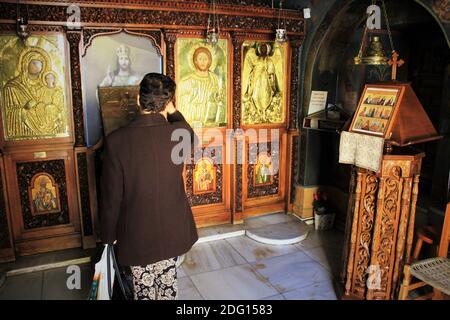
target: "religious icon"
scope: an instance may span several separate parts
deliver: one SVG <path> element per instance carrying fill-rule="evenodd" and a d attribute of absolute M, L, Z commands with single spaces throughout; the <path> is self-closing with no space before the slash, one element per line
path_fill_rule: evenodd
<path fill-rule="evenodd" d="M 153 40 L 144 35 L 130 34 L 126 31 L 118 31 L 118 32 L 95 35 L 88 44 L 82 56 L 83 96 L 86 113 L 87 141 L 88 147 L 98 143 L 105 133 L 112 130 L 108 125 L 111 120 L 120 123 L 125 123 L 128 119 L 122 119 L 122 115 L 128 117 L 128 113 L 121 110 L 114 111 L 109 109 L 108 116 L 118 115 L 121 119 L 102 119 L 103 107 L 99 104 L 102 100 L 100 90 L 125 93 L 130 92 L 135 97 L 134 90 L 129 87 L 133 86 L 138 87 L 144 75 L 151 72 L 162 73 L 162 57 L 159 49 Z M 110 103 L 118 108 L 123 104 L 118 100 L 114 103 Z M 119 89 L 126 86 L 126 90 Z M 120 93 L 114 97 L 120 97 Z"/>
<path fill-rule="evenodd" d="M 15 36 L 3 34 L 0 38 L 0 60 L 3 67 L 0 73 L 0 92 L 5 140 L 16 140 L 39 139 L 65 137 L 69 136 L 69 130 L 65 74 L 66 70 L 65 61 L 65 41 L 63 35 L 31 36 L 23 43 Z M 15 67 L 12 70 L 7 65 Z"/>
<path fill-rule="evenodd" d="M 117 86 L 115 87 L 98 87 L 98 93 L 99 101 L 101 108 L 104 135 L 107 136 L 112 132 L 121 127 L 125 126 L 135 119 L 135 118 L 139 113 L 139 109 L 137 103 L 137 98 L 139 91 L 139 86 Z"/>
<path fill-rule="evenodd" d="M 219 40 L 216 46 L 212 46 L 208 44 L 202 39 L 180 38 L 177 41 L 177 62 L 176 66 L 178 87 L 177 90 L 177 107 L 189 123 L 199 122 L 206 127 L 214 127 L 225 126 L 227 121 L 227 93 L 228 88 L 227 84 L 228 54 L 227 41 L 223 39 Z"/>
<path fill-rule="evenodd" d="M 399 93 L 399 89 L 393 88 L 374 87 L 368 86 L 364 91 L 358 109 L 357 109 L 355 118 L 349 131 L 367 133 L 380 136 L 384 136 L 394 112 L 395 107 L 397 103 Z"/>
<path fill-rule="evenodd" d="M 270 184 L 273 182 L 273 170 L 272 159 L 270 155 L 265 152 L 262 152 L 258 154 L 257 161 L 255 165 L 254 176 L 254 186 Z"/>
<path fill-rule="evenodd" d="M 122 44 L 116 49 L 117 61 L 117 69 L 113 71 L 111 65 L 108 65 L 106 74 L 99 86 L 101 87 L 110 86 L 119 86 L 138 85 L 142 79 L 144 75 L 138 75 L 135 71 L 131 69 L 130 48 L 127 46 Z"/>
<path fill-rule="evenodd" d="M 274 42 L 259 42 L 245 41 L 243 45 L 242 98 L 242 118 L 244 124 L 283 123 L 285 115 L 283 99 L 285 91 L 285 58 L 285 46 Z"/>
<path fill-rule="evenodd" d="M 194 194 L 201 194 L 206 193 L 215 192 L 216 186 L 216 170 L 213 162 L 211 159 L 204 157 L 198 161 L 195 167 L 193 175 L 194 175 Z"/>
<path fill-rule="evenodd" d="M 51 213 L 56 213 L 61 211 L 60 206 L 58 186 L 51 175 L 44 173 L 38 173 L 32 178 L 31 183 L 29 190 L 30 200 L 32 215 L 46 214 Z"/>

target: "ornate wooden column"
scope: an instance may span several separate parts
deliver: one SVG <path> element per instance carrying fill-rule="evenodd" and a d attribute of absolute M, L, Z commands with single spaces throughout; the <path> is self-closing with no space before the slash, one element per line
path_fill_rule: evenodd
<path fill-rule="evenodd" d="M 96 204 L 96 195 L 95 188 L 89 187 L 96 183 L 91 180 L 95 179 L 95 174 L 92 174 L 94 167 L 93 161 L 89 159 L 88 150 L 86 147 L 86 140 L 85 120 L 83 106 L 81 70 L 81 65 L 80 61 L 82 54 L 84 44 L 83 31 L 66 31 L 67 37 L 69 44 L 71 67 L 72 98 L 75 140 L 75 155 L 76 179 L 78 195 L 78 203 L 80 214 L 82 241 L 83 248 L 91 248 L 96 246 L 97 237 L 94 233 L 95 226 L 94 221 L 97 215 Z"/>
<path fill-rule="evenodd" d="M 300 133 L 298 129 L 298 115 L 297 113 L 299 109 L 298 103 L 299 79 L 299 55 L 300 47 L 304 37 L 290 37 L 289 39 L 291 55 L 290 64 L 291 75 L 290 80 L 291 78 L 289 97 L 290 101 L 289 106 L 288 145 L 288 153 L 289 157 L 288 167 L 291 168 L 288 176 L 287 183 L 288 194 L 287 211 L 292 212 L 293 210 L 292 206 L 293 206 L 295 190 L 295 184 L 298 180 L 299 168 L 299 163 Z"/>
<path fill-rule="evenodd" d="M 386 300 L 396 298 L 398 285 L 401 278 L 404 262 L 409 260 L 414 232 L 414 224 L 421 160 L 424 153 L 405 155 L 384 155 L 380 173 L 376 174 L 374 172 L 358 168 L 354 201 L 354 211 L 347 262 L 347 269 L 344 298 L 351 299 Z"/>
<path fill-rule="evenodd" d="M 289 130 L 298 130 L 298 117 L 297 112 L 299 109 L 298 105 L 299 77 L 299 57 L 300 47 L 303 41 L 303 37 L 293 37 L 289 39 L 291 50 L 291 57 L 290 62 L 291 78 L 290 76 L 291 81 L 289 91 L 290 89 L 290 97 L 289 120 Z"/>
<path fill-rule="evenodd" d="M 86 146 L 85 121 L 84 116 L 82 94 L 82 82 L 81 78 L 80 55 L 80 48 L 82 37 L 82 31 L 66 31 L 67 39 L 69 43 L 71 69 L 71 82 L 73 113 L 75 137 L 75 146 Z"/>
<path fill-rule="evenodd" d="M 172 78 L 173 79 L 175 79 L 175 45 L 177 37 L 177 32 L 172 30 L 164 30 L 163 32 L 165 44 L 166 46 L 166 61 L 165 70 L 166 74 Z"/>
<path fill-rule="evenodd" d="M 242 45 L 245 39 L 245 33 L 233 32 L 231 33 L 233 48 L 233 62 L 234 60 L 233 71 L 234 76 L 233 81 L 233 129 L 241 129 L 241 73 L 242 49 Z M 242 221 L 243 217 L 243 158 L 245 155 L 245 137 L 237 133 L 235 142 L 236 148 L 235 147 L 234 182 L 234 199 L 232 221 L 234 223 Z"/>

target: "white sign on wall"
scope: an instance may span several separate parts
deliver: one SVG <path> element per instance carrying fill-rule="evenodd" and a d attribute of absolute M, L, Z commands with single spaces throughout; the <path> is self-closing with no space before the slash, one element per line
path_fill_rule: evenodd
<path fill-rule="evenodd" d="M 308 112 L 308 116 L 309 115 L 316 112 L 324 110 L 326 105 L 328 92 L 326 91 L 312 91 L 311 96 Z"/>

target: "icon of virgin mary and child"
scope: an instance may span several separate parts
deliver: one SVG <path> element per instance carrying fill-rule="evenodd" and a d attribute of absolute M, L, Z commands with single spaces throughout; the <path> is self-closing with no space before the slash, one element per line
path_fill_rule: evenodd
<path fill-rule="evenodd" d="M 58 82 L 58 75 L 51 68 L 51 63 L 50 58 L 46 51 L 38 47 L 26 47 L 21 53 L 19 57 L 18 70 L 18 75 L 7 81 L 2 91 L 1 103 L 4 107 L 5 113 L 5 133 L 7 139 L 24 139 L 32 137 L 52 136 L 64 134 L 67 130 L 66 117 L 64 113 L 64 97 L 62 88 Z"/>

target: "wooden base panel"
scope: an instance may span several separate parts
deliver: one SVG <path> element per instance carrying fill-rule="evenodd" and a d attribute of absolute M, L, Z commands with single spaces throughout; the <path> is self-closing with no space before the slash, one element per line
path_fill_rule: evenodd
<path fill-rule="evenodd" d="M 194 218 L 197 228 L 223 224 L 231 223 L 231 213 L 228 211 L 219 211 L 215 213 L 213 212 L 196 213 L 194 208 L 193 207 L 193 212 Z"/>
<path fill-rule="evenodd" d="M 80 233 L 73 233 L 75 234 L 66 235 L 58 237 L 46 238 L 33 240 L 23 241 L 16 241 L 15 245 L 18 255 L 28 255 L 48 252 L 67 249 L 76 248 L 81 247 L 81 237 Z"/>
<path fill-rule="evenodd" d="M 257 206 L 258 207 L 245 208 L 244 211 L 243 215 L 244 219 L 258 216 L 265 215 L 272 213 L 276 213 L 281 211 L 285 212 L 285 202 L 280 202 L 278 203 L 265 205 Z"/>
<path fill-rule="evenodd" d="M 11 248 L 7 248 L 9 249 L 4 249 L 0 250 L 0 263 L 11 262 L 15 261 L 16 260 L 14 252 L 15 251 Z"/>

